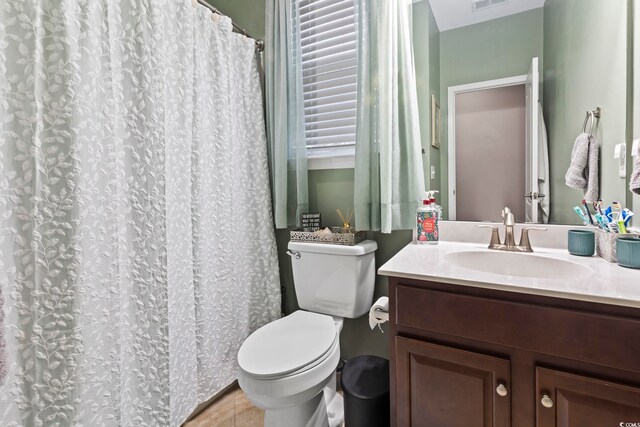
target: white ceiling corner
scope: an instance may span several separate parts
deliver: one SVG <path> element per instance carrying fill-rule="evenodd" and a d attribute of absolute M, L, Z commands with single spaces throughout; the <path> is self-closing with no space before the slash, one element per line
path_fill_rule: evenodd
<path fill-rule="evenodd" d="M 519 13 L 538 8 L 543 7 L 545 0 L 510 0 L 505 4 L 477 11 L 472 11 L 472 4 L 471 0 L 428 0 L 430 4 L 439 29 L 441 32 L 503 17 Z"/>

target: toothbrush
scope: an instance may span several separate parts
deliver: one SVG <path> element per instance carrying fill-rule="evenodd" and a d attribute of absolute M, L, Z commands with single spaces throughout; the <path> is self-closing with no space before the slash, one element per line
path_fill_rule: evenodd
<path fill-rule="evenodd" d="M 621 234 L 625 234 L 627 232 L 625 226 L 624 221 L 622 215 L 622 209 L 620 203 L 614 201 L 613 204 L 613 212 L 615 215 L 615 221 L 617 224 L 619 231 Z"/>
<path fill-rule="evenodd" d="M 629 221 L 630 223 L 631 217 L 635 214 L 627 208 L 625 208 L 622 213 L 625 227 L 626 229 L 629 225 Z"/>
<path fill-rule="evenodd" d="M 608 227 L 611 233 L 618 234 L 619 232 L 619 230 L 617 224 L 613 222 L 609 222 L 608 225 Z"/>
<path fill-rule="evenodd" d="M 580 206 L 576 206 L 573 208 L 576 213 L 581 219 L 582 220 L 584 225 L 588 225 L 589 222 L 587 217 Z"/>
<path fill-rule="evenodd" d="M 601 215 L 603 215 L 602 208 L 603 203 L 602 199 L 599 199 L 598 201 L 594 203 L 596 211 Z"/>
<path fill-rule="evenodd" d="M 610 230 L 607 228 L 606 221 L 603 216 L 599 213 L 598 213 L 594 215 L 594 216 L 600 229 L 601 229 L 608 232 Z"/>
<path fill-rule="evenodd" d="M 584 200 L 583 198 L 582 203 L 586 211 L 588 216 L 589 222 L 592 225 L 594 225 L 594 222 L 589 209 L 588 206 L 588 205 L 585 199 Z"/>
<path fill-rule="evenodd" d="M 612 210 L 611 206 L 609 206 L 604 210 L 604 214 L 605 218 L 608 222 L 612 222 L 613 221 L 612 216 Z"/>

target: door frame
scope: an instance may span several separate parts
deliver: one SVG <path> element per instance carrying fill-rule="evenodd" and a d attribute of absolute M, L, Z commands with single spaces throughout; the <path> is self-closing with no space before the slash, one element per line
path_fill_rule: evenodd
<path fill-rule="evenodd" d="M 448 220 L 456 220 L 456 168 L 455 141 L 456 105 L 455 100 L 457 94 L 472 92 L 482 90 L 520 85 L 525 85 L 527 82 L 527 74 L 504 78 L 478 82 L 448 87 L 448 146 L 447 150 L 448 160 L 448 180 L 447 184 L 448 188 Z"/>

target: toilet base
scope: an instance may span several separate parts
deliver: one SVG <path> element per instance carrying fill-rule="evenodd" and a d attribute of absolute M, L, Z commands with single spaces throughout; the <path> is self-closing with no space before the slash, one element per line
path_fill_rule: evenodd
<path fill-rule="evenodd" d="M 281 427 L 285 426 L 296 427 L 337 427 L 341 426 L 344 419 L 344 412 L 343 397 L 335 391 L 335 378 L 331 388 L 331 384 L 325 387 L 324 391 L 303 404 L 281 409 L 269 409 L 265 411 L 265 416 L 264 427 Z"/>
<path fill-rule="evenodd" d="M 344 419 L 344 407 L 343 396 L 335 392 L 334 395 L 330 402 L 327 405 L 328 423 L 329 427 L 337 427 L 342 426 Z"/>

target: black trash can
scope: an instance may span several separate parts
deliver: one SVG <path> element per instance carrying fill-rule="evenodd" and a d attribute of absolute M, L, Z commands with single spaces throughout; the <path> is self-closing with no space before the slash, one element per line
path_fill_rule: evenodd
<path fill-rule="evenodd" d="M 346 362 L 341 372 L 341 384 L 344 397 L 345 427 L 390 427 L 389 360 L 375 356 L 365 355 L 355 357 Z"/>

